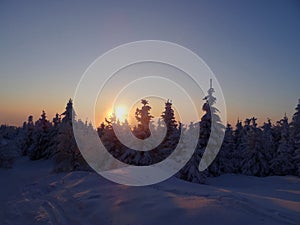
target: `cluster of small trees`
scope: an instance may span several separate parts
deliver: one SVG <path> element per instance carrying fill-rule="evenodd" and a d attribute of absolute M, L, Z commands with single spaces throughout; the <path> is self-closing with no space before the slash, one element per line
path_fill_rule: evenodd
<path fill-rule="evenodd" d="M 100 138 L 107 150 L 117 159 L 127 164 L 138 166 L 144 166 L 158 163 L 170 155 L 179 143 L 181 134 L 190 132 L 200 126 L 197 146 L 191 157 L 185 165 L 175 176 L 188 181 L 199 183 L 204 183 L 207 176 L 218 176 L 225 173 L 236 173 L 257 176 L 282 175 L 300 175 L 300 100 L 290 124 L 286 116 L 275 124 L 269 120 L 259 127 L 256 122 L 257 118 L 247 118 L 243 123 L 238 120 L 234 130 L 230 124 L 224 127 L 218 115 L 218 110 L 215 106 L 216 99 L 213 95 L 214 90 L 211 86 L 201 109 L 205 112 L 200 121 L 196 123 L 191 123 L 188 127 L 176 121 L 171 101 L 165 102 L 165 109 L 157 123 L 153 123 L 150 104 L 146 99 L 141 100 L 142 107 L 136 109 L 135 117 L 137 121 L 137 125 L 131 128 L 127 121 L 120 123 L 114 115 L 101 124 L 97 131 Z M 23 128 L 10 129 L 1 127 L 0 134 L 18 137 L 23 155 L 27 155 L 33 160 L 53 158 L 56 163 L 56 171 L 86 170 L 90 169 L 80 153 L 73 132 L 72 126 L 77 125 L 84 127 L 89 131 L 94 130 L 92 126 L 74 119 L 75 115 L 73 107 L 72 100 L 69 100 L 65 110 L 61 115 L 57 114 L 50 122 L 43 111 L 39 119 L 34 122 L 32 116 L 28 116 L 28 121 L 24 123 Z M 136 138 L 144 140 L 152 135 L 160 135 L 164 130 L 165 135 L 160 144 L 149 151 L 139 151 L 125 146 L 118 138 L 115 132 L 115 127 L 126 135 L 132 133 Z M 225 128 L 225 136 L 220 150 L 216 157 L 204 172 L 198 170 L 199 165 L 207 146 L 209 138 L 216 139 Z M 151 130 L 159 131 L 152 134 Z M 148 146 L 140 146 L 145 149 Z M 160 138 L 156 136 L 154 140 Z"/>
<path fill-rule="evenodd" d="M 78 148 L 73 134 L 72 121 L 75 115 L 73 108 L 72 100 L 70 99 L 66 106 L 66 110 L 60 115 L 57 113 L 52 122 L 47 119 L 45 111 L 42 111 L 41 117 L 34 123 L 32 115 L 28 117 L 28 121 L 23 123 L 24 137 L 21 146 L 22 155 L 28 155 L 31 160 L 35 160 L 53 158 L 56 163 L 55 171 L 68 171 L 80 169 L 83 170 L 89 169 L 88 165 L 85 162 Z"/>
<path fill-rule="evenodd" d="M 291 123 L 288 123 L 288 119 L 286 116 L 274 125 L 269 120 L 260 127 L 258 127 L 255 118 L 246 119 L 244 123 L 238 121 L 234 130 L 229 123 L 226 128 L 223 144 L 219 154 L 213 164 L 217 165 L 218 170 L 211 173 L 216 176 L 225 173 L 239 173 L 247 175 L 261 176 L 278 175 L 296 175 L 300 176 L 299 163 L 299 132 L 296 130 L 299 129 L 299 115 L 300 103 Z"/>

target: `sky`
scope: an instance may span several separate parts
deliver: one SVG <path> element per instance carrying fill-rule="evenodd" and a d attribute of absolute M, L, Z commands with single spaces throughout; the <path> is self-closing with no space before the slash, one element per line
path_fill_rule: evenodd
<path fill-rule="evenodd" d="M 92 62 L 107 51 L 122 44 L 142 40 L 160 40 L 173 42 L 190 49 L 202 58 L 212 70 L 221 85 L 226 102 L 229 123 L 235 123 L 238 117 L 243 120 L 247 117 L 257 116 L 261 123 L 269 117 L 274 121 L 279 120 L 285 113 L 291 118 L 300 97 L 300 76 L 299 72 L 300 58 L 300 1 L 272 1 L 268 0 L 260 1 L 94 1 L 12 1 L 0 0 L 0 124 L 20 125 L 32 114 L 36 120 L 44 109 L 50 119 L 57 113 L 62 113 L 69 98 L 74 96 L 76 87 L 83 73 Z"/>

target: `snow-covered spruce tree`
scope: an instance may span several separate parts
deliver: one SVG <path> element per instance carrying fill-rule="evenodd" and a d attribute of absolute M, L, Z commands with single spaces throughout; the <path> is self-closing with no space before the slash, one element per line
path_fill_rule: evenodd
<path fill-rule="evenodd" d="M 159 157 L 165 158 L 167 156 L 175 149 L 178 143 L 180 136 L 180 130 L 176 127 L 178 126 L 177 122 L 175 118 L 174 111 L 172 107 L 172 103 L 169 99 L 165 104 L 165 109 L 161 116 L 164 122 L 167 129 L 166 135 L 164 139 L 161 144 L 160 144 L 158 149 L 159 153 Z"/>
<path fill-rule="evenodd" d="M 143 105 L 141 109 L 137 108 L 135 113 L 135 117 L 138 122 L 138 126 L 137 127 L 134 131 L 135 136 L 141 139 L 145 139 L 149 137 L 151 135 L 149 127 L 150 122 L 153 117 L 150 113 L 151 107 L 147 104 L 149 104 L 147 100 L 143 99 L 142 98 L 141 102 Z"/>
<path fill-rule="evenodd" d="M 135 117 L 138 123 L 134 128 L 132 132 L 138 138 L 143 140 L 151 136 L 150 127 L 151 120 L 153 117 L 150 113 L 151 107 L 148 101 L 144 99 L 141 100 L 142 105 L 141 109 L 137 108 L 135 113 Z M 130 164 L 138 165 L 142 165 L 149 164 L 153 161 L 148 151 L 135 151 L 125 147 L 127 146 L 120 145 L 122 146 L 117 146 L 118 151 L 121 150 L 122 154 L 120 157 L 124 163 L 124 160 Z M 145 146 L 140 146 L 140 149 L 147 147 Z"/>
<path fill-rule="evenodd" d="M 261 127 L 262 129 L 262 135 L 261 139 L 262 143 L 262 150 L 261 148 L 262 153 L 266 156 L 266 159 L 269 163 L 270 165 L 270 161 L 275 157 L 276 152 L 276 148 L 274 137 L 274 133 L 272 124 L 270 119 L 268 119 L 267 123 L 263 123 L 265 124 Z"/>
<path fill-rule="evenodd" d="M 272 128 L 273 132 L 274 142 L 275 147 L 274 145 L 275 150 L 274 157 L 272 158 L 274 158 L 277 152 L 278 147 L 280 142 L 281 136 L 281 121 L 276 121 L 276 125 L 275 123 Z"/>
<path fill-rule="evenodd" d="M 169 158 L 173 160 L 177 163 L 183 164 L 181 163 L 184 161 L 186 161 L 187 153 L 190 143 L 198 137 L 193 137 L 196 136 L 194 131 L 195 129 L 194 124 L 191 122 L 188 127 L 188 129 L 186 126 L 179 122 L 178 129 L 178 135 L 184 135 L 184 137 L 188 137 L 186 139 L 184 138 L 180 139 L 180 136 L 177 137 L 178 143 L 178 145 L 174 147 L 178 148 L 177 154 Z"/>
<path fill-rule="evenodd" d="M 77 146 L 72 127 L 73 126 L 72 121 L 75 121 L 75 113 L 73 109 L 73 104 L 71 98 L 67 104 L 66 109 L 64 113 L 62 113 L 63 118 L 58 130 L 58 137 L 57 152 L 54 156 L 55 162 L 56 162 L 55 171 L 60 172 L 76 170 L 88 170 L 90 169 L 88 165 L 83 158 Z"/>
<path fill-rule="evenodd" d="M 256 118 L 252 117 L 254 118 L 248 119 L 247 118 L 246 123 L 245 125 L 247 133 L 246 134 L 247 139 L 243 140 L 246 141 L 245 149 L 243 149 L 242 154 L 243 160 L 242 158 L 241 165 L 241 173 L 247 175 L 261 176 L 265 176 L 269 175 L 270 171 L 269 164 L 267 157 L 267 156 L 264 152 L 262 146 L 262 133 L 261 129 L 257 127 Z M 252 124 L 250 126 L 250 122 L 251 120 Z"/>
<path fill-rule="evenodd" d="M 248 146 L 249 139 L 249 135 L 251 127 L 250 125 L 251 119 L 246 118 L 244 122 L 244 126 L 243 126 L 241 121 L 238 121 L 236 126 L 235 137 L 236 148 L 235 155 L 239 162 L 238 163 L 238 173 L 242 173 L 242 166 L 243 166 L 242 162 L 246 157 L 248 153 L 249 144 Z"/>
<path fill-rule="evenodd" d="M 220 167 L 221 173 L 236 173 L 238 169 L 237 167 L 238 163 L 235 153 L 235 146 L 233 132 L 232 126 L 229 124 L 228 123 L 225 132 L 225 134 L 221 149 L 219 153 L 219 157 Z"/>
<path fill-rule="evenodd" d="M 207 113 L 201 118 L 200 125 L 200 147 L 202 152 L 206 151 L 206 157 L 204 161 L 212 162 L 208 167 L 208 172 L 210 176 L 219 176 L 221 173 L 221 166 L 220 155 L 218 152 L 217 140 L 218 140 L 224 131 L 225 127 L 221 122 L 220 116 L 218 115 L 219 111 L 215 106 L 216 98 L 213 96 L 214 90 L 212 86 L 212 79 L 211 81 L 211 85 L 208 91 L 208 95 L 203 99 L 207 101 L 203 106 L 203 110 Z M 209 148 L 207 148 L 208 140 L 211 139 L 212 141 L 210 144 Z M 214 121 L 214 123 L 211 122 Z"/>
<path fill-rule="evenodd" d="M 33 140 L 32 144 L 29 148 L 27 153 L 28 153 L 29 158 L 32 160 L 37 160 L 42 158 L 46 158 L 50 154 L 46 151 L 49 146 L 50 139 L 49 138 L 49 131 L 51 128 L 52 124 L 46 119 L 46 115 L 45 111 L 42 111 L 41 117 L 40 119 L 36 121 L 33 133 Z"/>
<path fill-rule="evenodd" d="M 203 171 L 199 171 L 199 165 L 201 160 L 202 154 L 203 153 L 199 151 L 201 150 L 200 148 L 196 148 L 192 156 L 188 161 L 186 164 L 175 176 L 176 177 L 190 182 L 204 184 L 206 183 L 206 179 L 208 175 L 208 174 L 207 170 Z"/>
<path fill-rule="evenodd" d="M 176 133 L 178 124 L 175 118 L 174 111 L 172 107 L 172 102 L 168 99 L 166 103 L 165 104 L 165 109 L 161 116 L 167 127 L 169 128 L 167 132 L 171 134 Z"/>
<path fill-rule="evenodd" d="M 33 117 L 31 114 L 28 118 L 28 122 L 23 124 L 24 134 L 24 140 L 22 142 L 21 147 L 22 155 L 27 155 L 28 151 L 28 150 L 33 143 L 33 136 L 34 126 Z"/>
<path fill-rule="evenodd" d="M 277 151 L 274 159 L 272 160 L 271 161 L 270 165 L 271 169 L 271 173 L 274 175 L 289 175 L 293 174 L 295 171 L 295 167 L 293 163 L 293 154 L 294 152 L 293 147 L 290 140 L 290 130 L 288 122 L 288 117 L 287 119 L 286 114 L 283 119 L 280 121 L 281 129 L 281 137 Z"/>
<path fill-rule="evenodd" d="M 45 158 L 50 158 L 57 153 L 58 139 L 58 134 L 59 128 L 61 121 L 60 115 L 57 112 L 55 116 L 52 120 L 52 125 L 49 130 L 48 135 L 48 141 L 49 139 L 48 145 L 45 152 Z"/>
<path fill-rule="evenodd" d="M 295 148 L 298 149 L 300 148 L 300 98 L 297 107 L 295 108 L 296 112 L 294 114 L 292 118 L 291 127 L 291 135 L 293 143 Z"/>
<path fill-rule="evenodd" d="M 104 118 L 107 124 L 107 126 L 103 121 L 97 129 L 97 132 L 100 139 L 102 143 L 108 152 L 110 152 L 114 147 L 114 143 L 112 140 L 115 136 L 113 132 L 112 131 L 112 127 L 111 122 L 106 119 L 108 118 Z M 105 156 L 107 155 L 102 155 L 101 160 L 99 163 L 101 165 L 105 165 L 108 169 L 109 167 L 109 163 L 110 165 L 109 158 Z"/>
<path fill-rule="evenodd" d="M 152 156 L 149 151 L 135 151 L 131 149 L 124 145 L 121 146 L 122 154 L 120 158 L 122 162 L 125 159 L 129 164 L 140 165 L 149 165 L 153 163 Z M 128 144 L 138 146 L 137 148 L 141 150 L 152 149 L 153 143 L 136 143 L 136 141 L 131 139 L 132 134 L 130 125 L 129 125 L 127 120 L 125 120 L 121 127 L 123 139 L 126 138 L 126 140 L 129 140 L 133 142 Z M 151 126 L 153 131 L 155 129 L 155 125 L 153 121 L 151 120 L 150 119 L 149 127 Z"/>
<path fill-rule="evenodd" d="M 199 171 L 199 166 L 201 159 L 203 155 L 203 149 L 202 145 L 204 144 L 203 139 L 199 138 L 197 147 L 192 155 L 192 156 L 187 163 L 176 175 L 178 178 L 195 183 L 198 183 L 205 184 L 208 174 L 207 170 L 203 171 Z M 206 135 L 207 138 L 209 138 L 209 132 L 206 132 L 208 131 L 206 130 L 211 128 L 209 126 L 204 129 L 203 124 L 202 122 L 202 126 L 200 129 L 200 137 Z M 192 127 L 188 128 L 192 130 Z M 203 119 L 205 115 L 201 118 Z M 201 127 L 201 123 L 200 121 L 200 125 Z"/>
<path fill-rule="evenodd" d="M 221 129 L 224 129 L 224 127 L 221 123 L 220 117 L 218 115 L 218 109 L 214 107 L 215 101 L 216 103 L 216 98 L 213 96 L 214 90 L 211 83 L 210 89 L 208 91 L 208 95 L 203 99 L 207 101 L 203 105 L 202 110 L 206 112 L 202 117 L 200 123 L 200 132 L 199 137 L 198 144 L 192 156 L 185 166 L 175 175 L 182 179 L 196 183 L 205 183 L 206 178 L 209 173 L 213 175 L 219 175 L 220 173 L 219 160 L 213 162 L 210 168 L 204 171 L 199 171 L 199 165 L 203 155 L 212 131 L 213 136 L 211 136 L 212 139 L 217 138 Z M 216 152 L 209 152 L 207 160 L 211 160 L 214 156 Z M 213 127 L 212 124 L 212 117 L 215 122 Z"/>
<path fill-rule="evenodd" d="M 234 139 L 235 151 L 234 149 L 235 167 L 235 173 L 240 173 L 241 169 L 241 162 L 243 158 L 242 155 L 243 150 L 246 146 L 247 142 L 244 140 L 247 140 L 247 136 L 246 127 L 245 130 L 242 123 L 238 118 L 235 128 L 234 132 L 233 130 Z"/>
<path fill-rule="evenodd" d="M 130 163 L 132 159 L 132 155 L 127 155 L 123 153 L 127 149 L 126 146 L 122 145 L 121 144 L 118 139 L 113 129 L 113 126 L 120 130 L 122 129 L 121 124 L 118 124 L 116 118 L 115 114 L 113 113 L 110 117 L 109 119 L 105 118 L 106 126 L 103 122 L 98 129 L 98 134 L 101 140 L 107 151 L 111 153 L 115 158 L 120 159 L 122 156 L 123 162 L 130 164 L 128 163 Z M 103 157 L 99 163 L 107 168 L 110 168 L 112 163 L 109 157 Z"/>
<path fill-rule="evenodd" d="M 291 124 L 291 131 L 292 141 L 294 148 L 295 152 L 294 155 L 293 159 L 294 157 L 295 173 L 296 175 L 300 176 L 300 100 L 299 98 L 298 104 L 296 108 L 296 112 L 294 113 Z"/>

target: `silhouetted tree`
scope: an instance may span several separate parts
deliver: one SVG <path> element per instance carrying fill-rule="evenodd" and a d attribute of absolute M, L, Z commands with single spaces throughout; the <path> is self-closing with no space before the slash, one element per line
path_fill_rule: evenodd
<path fill-rule="evenodd" d="M 215 92 L 212 86 L 212 80 L 210 80 L 210 87 L 208 91 L 208 95 L 204 98 L 205 102 L 202 108 L 205 112 L 205 113 L 201 119 L 200 123 L 200 127 L 199 146 L 203 155 L 206 150 L 206 158 L 203 159 L 206 164 L 207 164 L 208 168 L 209 175 L 216 176 L 220 175 L 221 171 L 220 155 L 218 154 L 219 148 L 217 139 L 218 140 L 224 131 L 225 127 L 221 122 L 219 114 L 219 110 L 215 107 L 216 99 L 213 94 Z M 212 140 L 208 148 L 208 142 L 210 138 Z M 212 162 L 209 166 L 208 163 L 212 161 Z"/>
<path fill-rule="evenodd" d="M 294 114 L 292 118 L 291 127 L 291 136 L 292 142 L 294 149 L 295 150 L 293 159 L 294 159 L 295 170 L 295 174 L 299 176 L 300 176 L 300 100 L 299 98 L 297 107 L 295 108 L 296 112 Z"/>
<path fill-rule="evenodd" d="M 165 157 L 165 155 L 169 155 L 172 151 L 172 150 L 176 148 L 178 142 L 180 137 L 180 130 L 176 128 L 178 125 L 176 120 L 175 117 L 174 111 L 172 107 L 172 103 L 169 99 L 165 104 L 165 109 L 161 116 L 165 124 L 167 130 L 166 133 L 165 137 L 162 143 L 160 144 L 159 151 L 160 156 Z"/>
<path fill-rule="evenodd" d="M 243 158 L 241 162 L 241 173 L 248 175 L 262 176 L 266 176 L 268 175 L 270 171 L 268 163 L 268 158 L 266 154 L 264 152 L 262 145 L 262 133 L 261 129 L 257 127 L 256 118 L 252 117 L 254 118 L 248 119 L 246 121 L 246 125 L 245 123 L 246 131 L 246 141 L 245 148 L 242 152 L 242 156 Z M 252 122 L 251 126 L 250 122 Z"/>
<path fill-rule="evenodd" d="M 293 156 L 293 148 L 290 141 L 290 131 L 288 121 L 288 117 L 287 119 L 286 114 L 283 119 L 280 121 L 281 129 L 281 137 L 277 151 L 275 156 L 271 163 L 272 174 L 277 175 L 282 175 L 293 174 L 295 167 L 292 160 Z"/>
<path fill-rule="evenodd" d="M 33 117 L 31 114 L 28 118 L 28 119 L 27 123 L 23 124 L 23 129 L 25 129 L 24 139 L 21 146 L 22 153 L 23 155 L 27 155 L 29 149 L 33 142 L 33 134 L 34 128 Z"/>
<path fill-rule="evenodd" d="M 49 156 L 49 152 L 48 154 L 47 149 L 49 146 L 50 141 L 49 138 L 49 130 L 51 129 L 52 123 L 47 120 L 45 111 L 42 111 L 41 117 L 40 119 L 36 121 L 33 134 L 33 142 L 32 144 L 28 150 L 28 155 L 31 160 L 37 160 L 43 158 L 45 158 Z"/>
<path fill-rule="evenodd" d="M 66 110 L 61 114 L 64 116 L 58 130 L 58 137 L 57 152 L 54 157 L 56 162 L 56 171 L 63 171 L 82 170 L 86 170 L 90 169 L 89 167 L 83 158 L 78 148 L 74 135 L 72 126 L 75 121 L 75 112 L 73 108 L 73 104 L 71 98 L 66 106 Z"/>
<path fill-rule="evenodd" d="M 204 171 L 199 171 L 199 165 L 201 160 L 204 160 L 204 163 L 206 163 L 214 158 L 216 154 L 215 150 L 219 149 L 213 149 L 211 145 L 206 159 L 201 159 L 207 146 L 210 137 L 214 140 L 219 137 L 220 133 L 224 127 L 221 123 L 220 118 L 218 114 L 218 109 L 214 105 L 217 99 L 213 96 L 214 90 L 212 86 L 212 80 L 208 91 L 208 95 L 202 100 L 206 100 L 201 109 L 206 112 L 202 117 L 200 123 L 200 131 L 198 145 L 193 154 L 191 158 L 185 166 L 181 169 L 177 175 L 179 178 L 193 182 L 200 183 L 204 183 L 205 179 L 208 174 L 216 175 L 220 175 L 220 163 L 217 158 L 210 166 L 210 168 Z M 211 123 L 213 119 L 214 123 Z M 211 135 L 212 129 L 213 131 Z"/>
<path fill-rule="evenodd" d="M 61 119 L 59 114 L 57 112 L 56 114 L 52 121 L 54 126 L 54 127 L 58 127 L 61 122 Z"/>
<path fill-rule="evenodd" d="M 151 107 L 147 104 L 149 104 L 147 100 L 143 99 L 141 101 L 142 105 L 141 109 L 137 108 L 135 113 L 135 117 L 138 122 L 138 126 L 134 131 L 135 136 L 141 139 L 145 139 L 149 137 L 151 135 L 149 127 L 150 121 L 153 117 L 150 113 Z"/>
<path fill-rule="evenodd" d="M 229 124 L 228 123 L 225 132 L 225 134 L 223 142 L 221 149 L 219 153 L 220 157 L 219 162 L 220 160 L 220 167 L 221 173 L 236 173 L 238 169 L 237 166 L 239 162 L 237 160 L 235 153 L 235 147 L 233 131 L 232 126 Z"/>

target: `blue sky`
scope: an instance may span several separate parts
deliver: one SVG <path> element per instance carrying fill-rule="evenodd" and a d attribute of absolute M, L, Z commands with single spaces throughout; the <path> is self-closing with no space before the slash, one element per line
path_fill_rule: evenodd
<path fill-rule="evenodd" d="M 153 39 L 175 42 L 190 49 L 203 58 L 214 72 L 222 87 L 227 105 L 229 122 L 234 122 L 238 116 L 242 119 L 248 116 L 257 116 L 262 123 L 268 116 L 276 121 L 286 113 L 290 118 L 300 97 L 300 76 L 299 72 L 300 58 L 300 1 L 266 1 L 103 1 L 0 1 L 0 81 L 0 123 L 19 125 L 32 113 L 36 120 L 43 108 L 51 118 L 57 112 L 62 112 L 68 99 L 73 96 L 77 84 L 84 71 L 95 59 L 110 49 L 124 43 L 140 40 Z"/>

